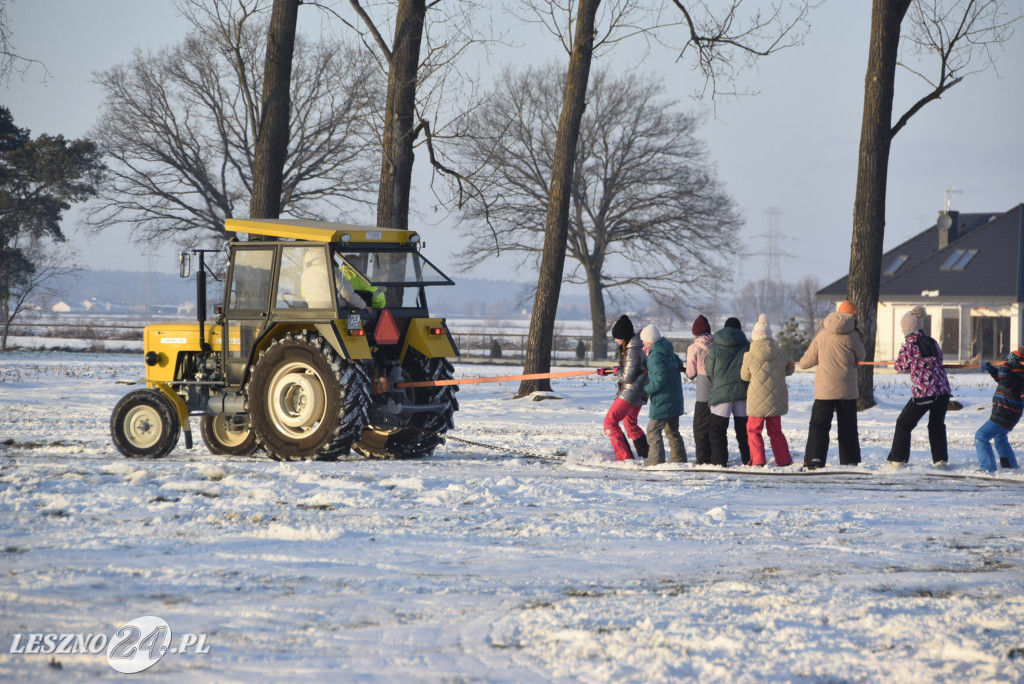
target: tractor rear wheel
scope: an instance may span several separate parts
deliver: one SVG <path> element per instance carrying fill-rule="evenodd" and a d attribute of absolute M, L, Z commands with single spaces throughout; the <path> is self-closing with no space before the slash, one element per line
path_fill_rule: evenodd
<path fill-rule="evenodd" d="M 210 415 L 201 417 L 200 424 L 200 433 L 203 441 L 212 455 L 247 456 L 252 454 L 259 448 L 256 438 L 247 419 L 240 419 L 225 415 Z"/>
<path fill-rule="evenodd" d="M 170 400 L 157 390 L 145 389 L 134 391 L 126 395 L 116 404 L 112 413 L 110 427 L 112 439 L 117 449 L 125 456 L 131 458 L 160 458 L 170 453 L 177 444 L 181 429 L 180 421 L 175 407 Z"/>
<path fill-rule="evenodd" d="M 454 412 L 458 410 L 458 402 L 455 396 L 458 386 L 437 387 L 396 390 L 404 393 L 403 402 L 416 405 L 435 405 L 436 411 L 411 413 L 403 419 L 401 426 L 383 425 L 383 421 L 370 422 L 353 448 L 364 456 L 380 458 L 410 459 L 430 456 L 443 439 L 443 435 L 454 426 Z M 419 352 L 410 348 L 402 365 L 402 376 L 408 381 L 447 380 L 453 377 L 453 366 L 444 358 L 428 358 Z"/>
<path fill-rule="evenodd" d="M 370 399 L 370 380 L 361 364 L 343 361 L 324 338 L 314 333 L 300 333 L 275 340 L 262 352 L 252 368 L 247 389 L 247 400 L 252 430 L 270 457 L 276 460 L 334 460 L 349 449 L 366 424 Z"/>

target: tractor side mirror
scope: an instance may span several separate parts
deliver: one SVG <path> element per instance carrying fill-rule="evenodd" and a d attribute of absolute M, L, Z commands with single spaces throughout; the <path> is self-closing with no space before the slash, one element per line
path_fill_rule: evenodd
<path fill-rule="evenodd" d="M 186 278 L 190 276 L 191 272 L 191 254 L 188 252 L 179 252 L 179 274 L 181 278 Z"/>

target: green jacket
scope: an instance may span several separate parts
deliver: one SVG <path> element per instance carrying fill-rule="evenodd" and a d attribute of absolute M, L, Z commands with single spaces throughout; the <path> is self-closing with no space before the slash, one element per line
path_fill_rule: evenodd
<path fill-rule="evenodd" d="M 727 327 L 715 333 L 705 363 L 706 373 L 712 385 L 708 404 L 713 405 L 728 402 L 746 400 L 748 383 L 742 380 L 741 375 L 742 362 L 744 354 L 749 348 L 749 343 L 742 329 Z"/>
<path fill-rule="evenodd" d="M 647 362 L 649 380 L 646 390 L 650 396 L 649 411 L 649 419 L 664 420 L 677 417 L 682 414 L 684 409 L 682 387 L 681 371 L 686 369 L 684 364 L 674 352 L 672 344 L 663 337 L 656 341 L 651 347 Z"/>
<path fill-rule="evenodd" d="M 386 297 L 383 291 L 374 287 L 370 282 L 357 271 L 346 263 L 341 269 L 343 275 L 352 285 L 356 291 L 363 291 L 371 293 L 371 300 L 370 305 L 374 308 L 386 308 Z"/>

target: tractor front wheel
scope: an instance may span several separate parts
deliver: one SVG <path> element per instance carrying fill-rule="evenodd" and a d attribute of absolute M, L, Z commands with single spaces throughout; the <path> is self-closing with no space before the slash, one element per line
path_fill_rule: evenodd
<path fill-rule="evenodd" d="M 203 416 L 200 421 L 200 433 L 203 441 L 211 453 L 215 455 L 248 456 L 254 453 L 258 447 L 256 437 L 251 428 L 248 420 L 223 415 Z"/>
<path fill-rule="evenodd" d="M 125 456 L 131 458 L 160 458 L 171 452 L 177 443 L 182 428 L 175 408 L 171 401 L 158 390 L 145 389 L 134 391 L 126 395 L 116 404 L 111 417 L 111 435 L 116 448 Z"/>

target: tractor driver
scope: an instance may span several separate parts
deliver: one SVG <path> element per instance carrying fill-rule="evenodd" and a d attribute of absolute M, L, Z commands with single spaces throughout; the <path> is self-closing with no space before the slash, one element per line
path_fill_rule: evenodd
<path fill-rule="evenodd" d="M 325 308 L 331 306 L 328 282 L 325 276 L 325 261 L 324 252 L 320 249 L 309 249 L 303 258 L 303 271 L 301 279 L 301 289 L 303 297 L 311 308 Z M 357 292 L 354 285 L 338 266 L 333 269 L 340 302 L 345 308 L 361 309 L 372 315 L 372 309 Z M 341 266 L 358 278 L 357 286 L 368 282 L 353 269 L 341 261 Z"/>
<path fill-rule="evenodd" d="M 357 292 L 366 292 L 370 295 L 372 308 L 382 309 L 386 307 L 386 297 L 384 291 L 374 287 L 357 269 L 350 264 L 349 260 L 358 264 L 359 256 L 351 255 L 343 259 L 341 255 L 335 254 L 334 258 L 336 270 L 340 272 Z"/>

